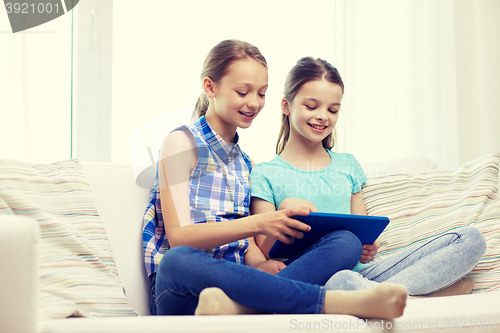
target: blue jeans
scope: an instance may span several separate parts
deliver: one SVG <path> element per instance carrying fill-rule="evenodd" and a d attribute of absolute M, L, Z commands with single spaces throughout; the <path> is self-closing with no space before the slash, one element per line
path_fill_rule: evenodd
<path fill-rule="evenodd" d="M 345 290 L 352 290 L 369 288 L 381 282 L 397 283 L 406 286 L 410 295 L 424 295 L 444 289 L 461 279 L 475 267 L 486 251 L 486 241 L 478 229 L 470 227 L 462 227 L 442 234 L 422 244 L 415 245 L 387 258 L 372 264 L 356 273 L 349 271 L 341 271 L 334 275 L 325 285 L 326 290 L 340 289 Z"/>
<path fill-rule="evenodd" d="M 213 258 L 211 254 L 204 251 L 188 247 L 176 247 L 166 252 L 159 265 L 152 290 L 155 289 L 152 301 L 156 303 L 156 309 L 152 306 L 152 313 L 162 315 L 185 315 L 194 314 L 198 301 L 198 296 L 204 288 L 217 287 L 221 289 L 233 300 L 248 307 L 270 313 L 307 314 L 322 313 L 325 292 L 322 286 L 336 271 L 353 268 L 362 254 L 362 247 L 357 237 L 347 231 L 336 231 L 323 237 L 299 256 L 288 261 L 286 267 L 275 275 L 247 266 L 236 264 L 225 260 Z"/>
<path fill-rule="evenodd" d="M 288 266 L 276 274 L 283 277 L 311 284 L 324 285 L 332 275 L 341 270 L 348 269 L 352 269 L 358 262 L 362 254 L 362 245 L 358 238 L 350 231 L 342 230 L 337 230 L 322 237 L 317 242 L 295 257 L 284 262 Z"/>

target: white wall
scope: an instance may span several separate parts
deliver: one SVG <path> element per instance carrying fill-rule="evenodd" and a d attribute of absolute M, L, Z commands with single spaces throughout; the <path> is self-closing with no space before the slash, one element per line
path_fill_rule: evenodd
<path fill-rule="evenodd" d="M 87 0 L 79 2 L 74 11 L 74 31 L 73 35 L 74 47 L 73 59 L 74 69 L 73 84 L 75 88 L 73 92 L 74 122 L 73 120 L 74 157 L 82 161 L 89 161 L 112 162 L 112 62 L 113 42 L 112 35 L 113 13 L 113 1 L 97 0 Z"/>
<path fill-rule="evenodd" d="M 305 6 L 303 1 L 257 1 L 246 7 L 243 17 L 240 6 L 228 1 L 213 3 L 194 1 L 172 4 L 159 0 L 151 2 L 157 10 L 154 14 L 140 8 L 133 8 L 131 0 L 115 3 L 113 33 L 113 161 L 127 161 L 126 139 L 129 133 L 141 123 L 162 113 L 194 103 L 200 92 L 199 77 L 203 60 L 210 48 L 222 39 L 237 38 L 248 41 L 259 47 L 269 62 L 269 88 L 264 109 L 248 130 L 240 131 L 242 147 L 257 161 L 266 161 L 273 157 L 280 116 L 279 103 L 286 73 L 300 57 L 310 55 L 324 58 L 339 68 L 346 84 L 346 94 L 338 127 L 338 150 L 354 153 L 363 163 L 409 156 L 423 156 L 437 161 L 440 167 L 453 168 L 464 162 L 500 148 L 499 132 L 495 127 L 500 116 L 499 96 L 496 92 L 500 90 L 499 51 L 500 38 L 498 1 L 448 0 L 311 1 Z M 130 21 L 132 15 L 141 19 Z"/>
<path fill-rule="evenodd" d="M 152 0 L 144 2 L 148 6 L 138 6 L 135 0 L 114 1 L 113 34 L 113 154 L 112 159 L 116 162 L 128 162 L 128 135 L 140 124 L 163 113 L 188 105 L 194 104 L 201 92 L 200 75 L 204 59 L 211 48 L 222 40 L 234 38 L 250 42 L 259 48 L 268 61 L 269 73 L 269 89 L 266 95 L 266 105 L 249 130 L 240 131 L 241 146 L 255 161 L 267 161 L 275 155 L 275 144 L 279 130 L 280 104 L 285 76 L 288 71 L 299 58 L 308 55 L 322 57 L 335 64 L 335 1 L 317 0 L 305 2 L 301 0 L 283 1 L 256 0 L 245 4 L 232 1 L 176 1 Z"/>

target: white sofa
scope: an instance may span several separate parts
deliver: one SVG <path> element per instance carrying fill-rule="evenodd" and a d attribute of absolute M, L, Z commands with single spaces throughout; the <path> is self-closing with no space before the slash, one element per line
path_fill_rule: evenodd
<path fill-rule="evenodd" d="M 109 164 L 82 163 L 83 169 L 90 185 L 97 209 L 107 232 L 118 271 L 128 299 L 139 316 L 125 317 L 92 317 L 37 320 L 37 299 L 38 277 L 37 248 L 39 233 L 37 221 L 24 216 L 0 215 L 0 321 L 0 333 L 48 333 L 149 332 L 286 332 L 290 331 L 319 332 L 344 332 L 349 331 L 372 332 L 396 329 L 407 332 L 424 332 L 445 331 L 451 328 L 462 328 L 461 332 L 483 332 L 489 324 L 489 332 L 500 331 L 500 292 L 494 291 L 461 296 L 420 299 L 409 299 L 403 317 L 390 321 L 371 320 L 367 322 L 352 316 L 334 315 L 255 315 L 233 316 L 149 316 L 148 280 L 143 263 L 142 250 L 142 218 L 150 190 L 136 185 L 131 166 Z M 434 164 L 426 160 L 409 159 L 389 163 L 364 166 L 370 177 L 375 173 L 382 174 L 389 171 L 414 172 L 435 168 Z"/>

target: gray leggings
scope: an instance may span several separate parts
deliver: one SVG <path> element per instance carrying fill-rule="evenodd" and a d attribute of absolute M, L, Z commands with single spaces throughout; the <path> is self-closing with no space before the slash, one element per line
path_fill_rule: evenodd
<path fill-rule="evenodd" d="M 407 287 L 410 295 L 425 295 L 440 290 L 449 286 L 461 279 L 473 269 L 482 258 L 486 250 L 486 241 L 478 229 L 471 227 L 454 229 L 436 237 L 422 244 L 415 245 L 377 262 L 361 270 L 357 273 L 349 270 L 340 271 L 332 276 L 325 285 L 326 290 L 356 290 L 372 287 L 381 282 L 388 282 L 401 284 Z"/>

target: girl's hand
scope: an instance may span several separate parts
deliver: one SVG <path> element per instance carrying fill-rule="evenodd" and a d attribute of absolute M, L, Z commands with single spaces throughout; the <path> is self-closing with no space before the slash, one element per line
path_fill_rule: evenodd
<path fill-rule="evenodd" d="M 283 200 L 280 204 L 278 208 L 278 210 L 288 209 L 293 208 L 303 208 L 307 209 L 311 212 L 318 212 L 317 208 L 316 208 L 312 202 L 298 198 L 291 197 Z"/>
<path fill-rule="evenodd" d="M 295 215 L 309 215 L 310 209 L 291 206 L 294 208 L 283 209 L 283 205 L 286 205 L 286 202 L 292 203 L 293 201 L 286 199 L 285 204 L 281 205 L 280 210 L 276 211 L 275 204 L 254 196 L 251 201 L 250 209 L 252 216 L 258 220 L 256 227 L 258 233 L 255 237 L 258 246 L 266 258 L 269 259 L 268 253 L 277 239 L 289 244 L 293 242 L 293 237 L 302 238 L 304 234 L 300 231 L 310 231 L 309 226 L 291 218 Z"/>
<path fill-rule="evenodd" d="M 273 275 L 277 273 L 286 267 L 286 266 L 283 262 L 274 260 L 267 260 L 258 265 L 256 268 L 262 271 L 264 271 L 273 274 Z"/>
<path fill-rule="evenodd" d="M 258 226 L 260 233 L 274 240 L 279 240 L 286 244 L 292 244 L 295 237 L 301 239 L 303 236 L 303 232 L 308 232 L 312 228 L 308 225 L 292 218 L 294 215 L 302 215 L 306 216 L 309 214 L 309 210 L 302 208 L 293 208 L 255 215 L 260 217 L 260 222 Z"/>
<path fill-rule="evenodd" d="M 371 261 L 376 254 L 380 245 L 380 244 L 377 239 L 373 244 L 363 244 L 363 250 L 362 255 L 359 261 L 364 264 L 365 264 Z"/>

